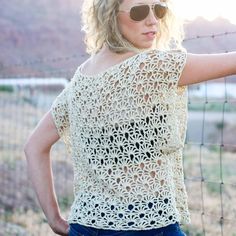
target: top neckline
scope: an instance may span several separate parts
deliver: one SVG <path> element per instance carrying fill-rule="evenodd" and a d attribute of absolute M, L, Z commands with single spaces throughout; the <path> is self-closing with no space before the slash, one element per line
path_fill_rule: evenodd
<path fill-rule="evenodd" d="M 138 57 L 153 50 L 154 49 L 149 49 L 144 51 L 133 55 L 116 64 L 115 64 L 100 72 L 93 75 L 89 75 L 83 72 L 82 73 L 82 68 L 86 61 L 79 66 L 78 71 L 81 76 L 88 78 L 93 78 L 100 77 L 105 74 L 110 72 L 118 68 L 124 64 L 129 62 Z"/>

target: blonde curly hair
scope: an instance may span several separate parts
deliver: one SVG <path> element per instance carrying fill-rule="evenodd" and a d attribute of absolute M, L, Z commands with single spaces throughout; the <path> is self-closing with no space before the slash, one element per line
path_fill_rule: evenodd
<path fill-rule="evenodd" d="M 111 51 L 118 53 L 123 53 L 128 51 L 132 51 L 139 52 L 140 50 L 135 47 L 127 40 L 122 36 L 119 30 L 117 19 L 117 15 L 119 10 L 119 7 L 123 0 L 84 0 L 81 13 L 82 15 L 82 29 L 85 33 L 85 39 L 86 49 L 87 53 L 92 54 L 96 54 L 103 46 L 105 43 Z M 158 23 L 159 29 L 158 35 L 154 43 L 154 47 L 160 49 L 182 49 L 182 41 L 184 36 L 183 29 L 183 25 L 181 20 L 176 17 L 173 10 L 173 6 L 171 0 L 164 0 L 168 6 L 168 11 L 164 18 L 160 19 Z"/>

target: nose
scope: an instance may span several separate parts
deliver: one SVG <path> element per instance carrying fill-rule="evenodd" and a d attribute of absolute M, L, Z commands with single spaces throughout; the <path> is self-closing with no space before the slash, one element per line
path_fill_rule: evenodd
<path fill-rule="evenodd" d="M 146 23 L 149 25 L 152 25 L 157 24 L 158 20 L 155 14 L 153 9 L 150 7 L 150 10 L 148 15 L 146 19 Z"/>

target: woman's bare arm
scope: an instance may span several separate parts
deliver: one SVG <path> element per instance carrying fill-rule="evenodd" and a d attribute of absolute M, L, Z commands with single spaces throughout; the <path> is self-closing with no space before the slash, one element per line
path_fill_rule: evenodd
<path fill-rule="evenodd" d="M 29 176 L 33 184 L 34 189 L 36 193 L 40 204 L 44 212 L 49 224 L 54 232 L 60 235 L 68 235 L 68 231 L 69 227 L 66 221 L 61 217 L 54 188 L 52 172 L 50 156 L 50 151 L 53 144 L 57 142 L 60 138 L 58 134 L 51 115 L 50 111 L 46 113 L 26 142 L 24 149 L 27 160 Z"/>
<path fill-rule="evenodd" d="M 194 84 L 214 79 L 220 78 L 231 75 L 236 74 L 236 52 L 230 52 L 232 53 L 210 54 L 188 54 L 186 64 L 179 81 L 179 86 Z"/>

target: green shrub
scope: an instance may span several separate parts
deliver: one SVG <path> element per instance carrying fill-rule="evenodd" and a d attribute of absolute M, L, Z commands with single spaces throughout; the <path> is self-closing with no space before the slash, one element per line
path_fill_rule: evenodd
<path fill-rule="evenodd" d="M 13 86 L 7 85 L 0 85 L 0 92 L 9 92 L 10 93 L 14 91 L 14 90 Z"/>

